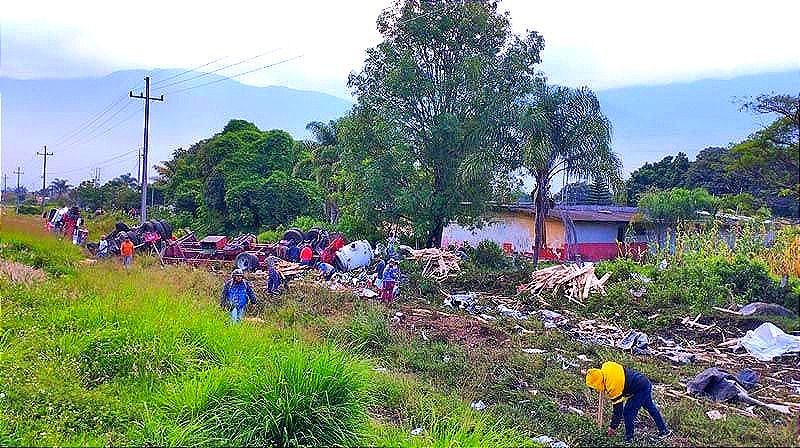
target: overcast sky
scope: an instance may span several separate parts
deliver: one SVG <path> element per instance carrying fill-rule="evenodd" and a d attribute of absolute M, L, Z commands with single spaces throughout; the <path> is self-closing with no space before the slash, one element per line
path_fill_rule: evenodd
<path fill-rule="evenodd" d="M 313 1 L 309 0 L 245 2 L 232 0 L 211 3 L 141 0 L 120 8 L 121 1 L 6 0 L 0 11 L 2 39 L 0 75 L 22 78 L 104 75 L 117 69 L 193 67 L 223 56 L 231 62 L 268 51 L 276 50 L 249 65 L 220 73 L 229 75 L 290 56 L 303 55 L 300 59 L 240 79 L 253 85 L 283 85 L 294 88 L 323 91 L 342 97 L 349 97 L 345 84 L 348 72 L 359 69 L 366 49 L 380 41 L 374 25 L 378 12 L 392 1 Z M 511 11 L 514 29 L 520 32 L 531 28 L 543 34 L 546 41 L 542 69 L 553 81 L 570 85 L 588 85 L 596 89 L 642 84 L 656 84 L 800 68 L 800 51 L 796 40 L 800 0 L 781 0 L 749 2 L 704 0 L 660 2 L 626 1 L 555 1 L 505 0 L 500 6 Z"/>

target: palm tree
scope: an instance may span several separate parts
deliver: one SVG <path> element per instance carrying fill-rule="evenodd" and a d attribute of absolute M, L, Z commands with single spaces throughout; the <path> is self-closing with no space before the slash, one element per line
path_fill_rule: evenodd
<path fill-rule="evenodd" d="M 537 265 L 542 244 L 545 239 L 545 218 L 549 210 L 551 197 L 550 185 L 556 175 L 588 177 L 617 189 L 621 182 L 621 162 L 611 148 L 611 124 L 601 111 L 599 102 L 593 92 L 587 88 L 574 89 L 558 86 L 550 86 L 542 82 L 536 87 L 534 95 L 523 105 L 518 125 L 518 129 L 522 143 L 519 164 L 535 181 L 534 188 L 531 194 L 535 209 L 534 261 Z"/>
<path fill-rule="evenodd" d="M 68 192 L 71 186 L 69 185 L 68 181 L 64 179 L 56 178 L 51 183 L 49 188 L 52 196 L 56 198 L 60 198 Z"/>
<path fill-rule="evenodd" d="M 306 128 L 313 135 L 313 140 L 303 141 L 307 156 L 299 161 L 295 167 L 295 174 L 305 172 L 321 186 L 326 190 L 325 208 L 326 216 L 331 224 L 335 224 L 338 214 L 337 198 L 338 186 L 335 177 L 339 162 L 338 137 L 335 120 L 327 123 L 315 121 L 308 124 Z"/>

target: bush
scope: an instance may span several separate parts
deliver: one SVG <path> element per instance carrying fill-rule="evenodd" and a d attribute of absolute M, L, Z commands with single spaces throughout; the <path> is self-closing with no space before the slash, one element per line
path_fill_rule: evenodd
<path fill-rule="evenodd" d="M 477 266 L 485 268 L 496 269 L 503 268 L 509 266 L 509 259 L 498 244 L 492 241 L 484 240 L 479 243 L 474 252 L 474 261 Z"/>
<path fill-rule="evenodd" d="M 286 230 L 283 226 L 278 226 L 272 230 L 267 230 L 260 233 L 257 237 L 258 242 L 263 243 L 274 243 L 280 241 L 283 235 Z"/>
<path fill-rule="evenodd" d="M 388 327 L 385 307 L 370 303 L 356 302 L 353 316 L 350 320 L 345 329 L 345 334 L 349 342 L 355 345 L 357 350 L 363 350 L 372 353 L 379 353 L 385 350 L 390 341 L 390 336 Z"/>

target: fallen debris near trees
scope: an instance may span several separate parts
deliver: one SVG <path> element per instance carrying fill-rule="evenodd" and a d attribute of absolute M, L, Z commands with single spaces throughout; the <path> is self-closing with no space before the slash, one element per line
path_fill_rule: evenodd
<path fill-rule="evenodd" d="M 417 250 L 410 249 L 408 258 L 423 263 L 422 276 L 436 280 L 441 281 L 454 275 L 454 273 L 461 270 L 460 265 L 461 260 L 455 253 L 441 250 L 437 248 L 428 248 Z"/>
<path fill-rule="evenodd" d="M 605 293 L 604 285 L 612 275 L 609 271 L 599 279 L 595 276 L 594 264 L 586 263 L 581 267 L 574 264 L 570 265 L 562 264 L 538 270 L 532 273 L 532 282 L 518 286 L 518 292 L 529 292 L 533 294 L 546 290 L 552 290 L 556 292 L 561 289 L 566 297 L 580 306 L 584 306 L 580 299 L 587 299 L 592 292 Z"/>

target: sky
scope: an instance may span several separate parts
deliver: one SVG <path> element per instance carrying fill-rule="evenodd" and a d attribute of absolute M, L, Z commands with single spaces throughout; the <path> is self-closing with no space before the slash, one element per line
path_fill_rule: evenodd
<path fill-rule="evenodd" d="M 0 14 L 0 76 L 23 78 L 100 76 L 115 70 L 135 68 L 187 68 L 225 57 L 219 64 L 271 52 L 239 71 L 236 67 L 222 74 L 234 74 L 248 68 L 300 55 L 299 59 L 243 77 L 240 81 L 255 85 L 278 85 L 307 90 L 318 90 L 348 99 L 347 74 L 360 68 L 366 49 L 381 41 L 374 24 L 378 13 L 393 1 L 311 0 L 248 2 L 231 0 L 206 8 L 195 2 L 141 0 L 120 9 L 122 2 L 96 1 L 5 1 Z M 705 0 L 654 2 L 618 0 L 611 2 L 564 0 L 556 1 L 502 0 L 500 8 L 510 10 L 515 31 L 538 30 L 546 39 L 542 69 L 552 81 L 572 86 L 587 85 L 595 89 L 685 81 L 800 68 L 800 51 L 792 38 L 800 11 L 799 0 L 778 0 L 754 2 Z"/>
<path fill-rule="evenodd" d="M 134 2 L 40 0 L 4 1 L 0 10 L 0 76 L 25 79 L 103 76 L 121 69 L 192 68 L 219 59 L 205 69 L 212 69 L 260 54 L 256 60 L 219 72 L 227 77 L 288 58 L 299 58 L 236 79 L 255 86 L 279 85 L 304 90 L 315 90 L 352 100 L 346 84 L 348 74 L 361 68 L 366 50 L 381 41 L 374 24 L 380 11 L 395 4 L 393 0 L 358 1 L 352 0 L 228 1 L 206 6 L 199 2 L 142 0 Z M 541 69 L 554 83 L 576 86 L 586 85 L 596 90 L 641 85 L 653 85 L 800 69 L 800 51 L 795 40 L 800 0 L 731 1 L 705 0 L 658 2 L 615 0 L 610 2 L 567 0 L 552 1 L 502 0 L 499 7 L 510 12 L 515 33 L 536 30 L 546 38 Z"/>

